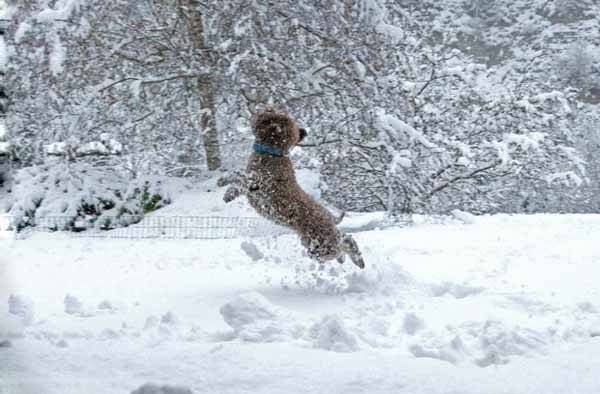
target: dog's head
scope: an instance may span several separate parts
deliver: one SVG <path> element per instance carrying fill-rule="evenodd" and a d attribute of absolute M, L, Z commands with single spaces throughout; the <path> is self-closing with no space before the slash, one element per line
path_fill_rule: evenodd
<path fill-rule="evenodd" d="M 287 152 L 301 141 L 307 135 L 306 130 L 302 128 L 298 128 L 294 121 L 284 112 L 280 112 L 276 111 L 271 108 L 268 108 L 257 115 L 254 122 L 254 130 L 256 142 L 280 149 Z"/>

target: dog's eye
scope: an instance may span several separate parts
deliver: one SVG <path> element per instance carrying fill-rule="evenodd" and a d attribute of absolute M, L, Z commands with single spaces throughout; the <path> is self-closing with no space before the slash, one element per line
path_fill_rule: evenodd
<path fill-rule="evenodd" d="M 305 129 L 303 128 L 299 128 L 299 141 L 301 141 L 306 137 L 307 133 Z"/>

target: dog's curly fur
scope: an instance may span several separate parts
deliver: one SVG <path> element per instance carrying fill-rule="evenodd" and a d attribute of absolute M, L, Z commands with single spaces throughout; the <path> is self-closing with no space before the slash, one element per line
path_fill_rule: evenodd
<path fill-rule="evenodd" d="M 255 142 L 282 151 L 282 156 L 253 152 L 250 156 L 245 175 L 239 174 L 228 180 L 221 179 L 219 185 L 232 184 L 226 192 L 224 198 L 227 203 L 243 193 L 246 195 L 250 204 L 260 215 L 279 224 L 291 227 L 299 236 L 309 256 L 322 262 L 336 258 L 342 263 L 344 254 L 348 254 L 356 265 L 363 268 L 364 263 L 357 245 L 351 236 L 342 234 L 335 226 L 340 221 L 304 191 L 297 183 L 292 163 L 287 154 L 301 139 L 305 134 L 286 113 L 268 109 L 257 115 L 254 124 Z"/>

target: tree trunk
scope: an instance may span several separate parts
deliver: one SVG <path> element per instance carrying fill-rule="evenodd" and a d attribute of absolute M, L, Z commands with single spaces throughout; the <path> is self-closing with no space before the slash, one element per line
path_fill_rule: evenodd
<path fill-rule="evenodd" d="M 200 76 L 197 83 L 200 99 L 201 132 L 208 170 L 213 171 L 221 167 L 221 155 L 220 151 L 218 130 L 216 126 L 215 89 L 215 84 L 213 78 L 209 72 Z M 201 5 L 199 0 L 187 0 L 188 10 L 188 21 L 191 40 L 196 57 L 205 56 L 208 58 L 208 68 L 212 70 L 215 64 L 212 53 L 202 50 L 206 49 L 203 21 L 203 15 L 200 9 Z"/>
<path fill-rule="evenodd" d="M 203 140 L 208 170 L 213 171 L 221 167 L 221 158 L 219 142 L 219 134 L 216 126 L 215 113 L 214 84 L 211 77 L 207 75 L 203 75 L 199 80 L 199 87 L 201 98 L 201 124 Z"/>

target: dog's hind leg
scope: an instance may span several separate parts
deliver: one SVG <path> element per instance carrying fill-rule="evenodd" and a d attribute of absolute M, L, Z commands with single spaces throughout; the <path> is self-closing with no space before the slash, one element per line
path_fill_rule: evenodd
<path fill-rule="evenodd" d="M 358 245 L 351 235 L 344 235 L 341 241 L 340 245 L 340 249 L 344 252 L 349 255 L 353 263 L 360 268 L 363 269 L 365 265 L 363 258 Z"/>

